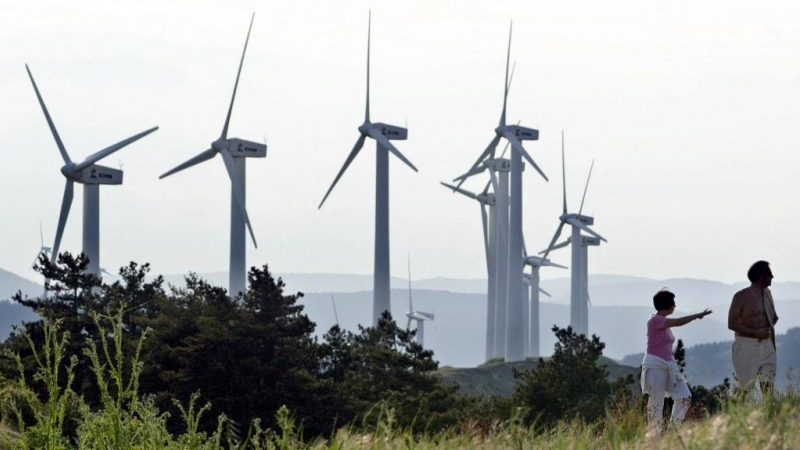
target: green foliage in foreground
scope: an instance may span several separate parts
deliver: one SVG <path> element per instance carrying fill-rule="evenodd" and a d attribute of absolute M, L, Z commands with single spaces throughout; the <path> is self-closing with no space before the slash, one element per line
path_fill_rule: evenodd
<path fill-rule="evenodd" d="M 585 448 L 590 449 L 663 448 L 724 449 L 730 448 L 779 449 L 800 448 L 800 399 L 791 392 L 756 406 L 749 398 L 733 397 L 724 402 L 721 414 L 686 422 L 682 428 L 657 439 L 646 436 L 642 410 L 632 403 L 615 403 L 591 423 L 577 418 L 570 421 L 559 420 L 545 428 L 525 424 L 523 411 L 519 409 L 516 416 L 488 427 L 478 421 L 467 419 L 439 431 L 416 433 L 409 427 L 400 425 L 396 409 L 387 401 L 378 401 L 360 427 L 346 426 L 334 431 L 329 438 L 304 439 L 302 425 L 285 406 L 278 410 L 274 427 L 263 429 L 257 419 L 243 433 L 223 415 L 218 416 L 216 429 L 210 433 L 200 431 L 198 426 L 209 406 L 199 404 L 195 394 L 186 405 L 176 404 L 186 431 L 173 435 L 167 428 L 168 413 L 159 411 L 151 396 L 139 396 L 138 381 L 143 368 L 139 358 L 147 332 L 132 346 L 135 350 L 127 364 L 123 339 L 123 312 L 112 316 L 94 315 L 93 320 L 99 336 L 98 344 L 88 338 L 84 352 L 90 361 L 101 403 L 99 408 L 92 408 L 71 389 L 76 358 L 64 359 L 69 333 L 60 329 L 61 320 L 43 322 L 44 346 L 38 347 L 29 339 L 37 366 L 35 378 L 47 386 L 46 394 L 40 397 L 30 389 L 19 356 L 11 355 L 20 369 L 17 381 L 0 380 L 0 401 L 3 416 L 11 422 L 0 425 L 0 449 L 121 449 L 328 449 L 525 448 Z M 560 336 L 566 347 L 585 344 L 584 350 L 590 351 L 594 344 L 563 331 Z M 74 439 L 65 438 L 66 417 L 76 414 L 77 426 Z"/>
<path fill-rule="evenodd" d="M 191 274 L 186 280 L 186 287 L 165 292 L 162 277 L 149 277 L 149 266 L 131 263 L 119 271 L 120 279 L 108 286 L 97 277 L 86 273 L 87 257 L 60 253 L 55 264 L 43 257 L 38 260 L 38 269 L 48 280 L 49 296 L 29 299 L 17 294 L 12 300 L 32 309 L 64 331 L 63 360 L 73 362 L 69 387 L 90 411 L 104 408 L 110 392 L 128 396 L 129 388 L 112 379 L 108 387 L 97 378 L 98 364 L 84 349 L 94 347 L 105 357 L 105 345 L 118 346 L 118 359 L 107 363 L 132 382 L 140 396 L 146 396 L 156 409 L 169 414 L 165 420 L 170 433 L 184 433 L 190 425 L 179 419 L 184 413 L 174 401 L 187 405 L 199 391 L 203 404 L 210 403 L 208 410 L 192 424 L 198 430 L 212 434 L 219 426 L 217 419 L 223 413 L 228 419 L 225 426 L 233 434 L 246 436 L 248 424 L 259 418 L 264 428 L 277 427 L 276 413 L 285 404 L 303 426 L 306 436 L 330 435 L 339 424 L 375 421 L 365 414 L 378 402 L 385 402 L 396 411 L 398 424 L 418 431 L 444 428 L 458 421 L 470 401 L 436 375 L 437 364 L 432 353 L 414 342 L 414 332 L 399 328 L 388 314 L 375 327 L 361 328 L 357 334 L 332 327 L 321 342 L 313 336 L 315 327 L 298 302 L 303 293 L 288 294 L 281 279 L 273 277 L 266 266 L 250 268 L 248 292 L 232 297 L 222 288 L 213 286 Z M 37 375 L 39 364 L 33 348 L 47 348 L 43 322 L 37 320 L 15 331 L 0 347 L 16 359 L 0 357 L 0 377 L 17 378 L 21 370 L 31 390 L 42 398 L 49 398 L 48 387 Z M 120 310 L 121 331 L 113 335 L 121 340 L 105 343 L 107 332 L 95 322 L 95 315 L 106 316 Z M 78 425 L 78 407 L 74 405 L 66 413 L 63 424 L 65 434 L 74 440 Z M 27 424 L 35 419 L 28 413 L 22 414 Z"/>
<path fill-rule="evenodd" d="M 24 374 L 15 384 L 3 380 L 0 391 L 5 417 L 15 417 L 18 432 L 12 432 L 6 424 L 0 427 L 0 449 L 199 449 L 397 449 L 460 448 L 622 449 L 635 448 L 726 449 L 730 448 L 777 449 L 800 448 L 800 398 L 790 393 L 755 406 L 749 399 L 729 398 L 720 414 L 685 423 L 683 427 L 660 438 L 646 437 L 644 417 L 637 407 L 619 407 L 609 410 L 590 426 L 579 420 L 559 421 L 541 433 L 516 418 L 488 429 L 468 420 L 439 432 L 416 435 L 409 429 L 398 425 L 395 410 L 385 402 L 379 402 L 373 410 L 370 430 L 356 432 L 353 427 L 341 427 L 328 439 L 318 438 L 309 442 L 304 441 L 301 427 L 287 408 L 278 410 L 275 429 L 263 429 L 256 420 L 244 436 L 233 432 L 224 415 L 219 417 L 216 431 L 209 434 L 198 431 L 197 425 L 208 406 L 198 407 L 197 396 L 193 396 L 188 405 L 178 405 L 187 432 L 177 435 L 169 434 L 166 424 L 167 413 L 160 413 L 150 397 L 138 398 L 137 380 L 142 368 L 136 355 L 128 372 L 122 362 L 122 314 L 111 317 L 94 316 L 95 324 L 102 332 L 99 346 L 88 344 L 85 350 L 91 361 L 101 395 L 102 407 L 93 411 L 70 388 L 74 363 L 63 361 L 67 334 L 59 330 L 60 322 L 44 323 L 46 347 L 36 349 L 38 369 L 36 376 L 49 386 L 47 397 L 40 400 L 25 383 Z M 68 443 L 63 434 L 64 419 L 71 404 L 77 405 L 79 412 L 77 439 Z M 28 426 L 23 417 L 27 412 L 36 419 Z M 135 346 L 141 349 L 142 340 Z"/>

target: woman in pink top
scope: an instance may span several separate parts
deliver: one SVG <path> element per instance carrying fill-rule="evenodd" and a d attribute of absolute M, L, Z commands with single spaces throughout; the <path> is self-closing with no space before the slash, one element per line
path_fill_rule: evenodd
<path fill-rule="evenodd" d="M 683 420 L 691 402 L 691 396 L 688 386 L 680 374 L 672 353 L 672 347 L 675 339 L 670 328 L 684 325 L 696 319 L 701 319 L 712 312 L 708 308 L 700 313 L 673 319 L 666 318 L 675 311 L 675 294 L 663 289 L 654 295 L 653 302 L 656 311 L 647 322 L 647 349 L 642 366 L 642 391 L 649 395 L 647 410 L 648 427 L 654 435 L 660 435 L 662 430 L 664 396 L 670 396 L 674 402 L 671 415 L 672 426 L 678 426 Z"/>

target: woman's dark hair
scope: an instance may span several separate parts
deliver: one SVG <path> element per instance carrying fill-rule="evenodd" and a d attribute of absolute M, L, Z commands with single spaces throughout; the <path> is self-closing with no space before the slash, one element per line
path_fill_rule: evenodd
<path fill-rule="evenodd" d="M 674 304 L 675 294 L 665 289 L 662 289 L 656 293 L 653 297 L 653 303 L 656 310 L 667 310 L 671 308 Z"/>
<path fill-rule="evenodd" d="M 771 271 L 768 262 L 761 260 L 754 263 L 747 272 L 747 276 L 750 281 L 754 283 L 760 280 L 764 276 L 771 275 Z"/>

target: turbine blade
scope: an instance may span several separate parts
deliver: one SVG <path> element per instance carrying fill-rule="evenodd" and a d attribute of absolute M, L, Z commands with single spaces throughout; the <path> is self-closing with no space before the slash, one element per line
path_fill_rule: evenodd
<path fill-rule="evenodd" d="M 509 33 L 509 39 L 507 53 L 506 71 L 505 75 L 504 86 L 504 93 L 503 108 L 500 121 L 500 126 L 504 126 L 506 122 L 506 113 L 507 99 L 509 88 L 509 67 L 510 55 L 511 41 L 513 26 L 513 20 L 510 24 Z"/>
<path fill-rule="evenodd" d="M 319 210 L 322 206 L 337 183 L 343 174 L 355 158 L 363 146 L 367 136 L 362 134 L 358 139 L 356 143 L 347 158 L 344 164 L 335 178 L 318 207 Z"/>
<path fill-rule="evenodd" d="M 490 178 L 490 182 L 492 185 L 493 191 L 496 197 L 499 191 L 499 183 L 496 174 L 495 170 L 492 168 L 490 170 L 489 168 Z"/>
<path fill-rule="evenodd" d="M 40 219 L 40 237 L 41 247 L 44 248 L 43 233 L 42 227 L 42 223 Z"/>
<path fill-rule="evenodd" d="M 58 253 L 64 229 L 66 224 L 74 194 L 74 184 L 72 180 L 67 180 L 66 183 L 64 192 L 55 240 L 51 255 L 51 262 L 55 263 Z"/>
<path fill-rule="evenodd" d="M 590 168 L 585 187 L 579 211 L 579 216 L 581 214 L 585 199 L 588 188 L 588 187 L 592 172 L 594 163 L 594 159 L 593 158 Z"/>
<path fill-rule="evenodd" d="M 370 57 L 371 35 L 371 8 L 369 12 L 368 27 L 368 38 L 367 61 L 367 76 L 366 99 L 365 122 L 370 122 Z"/>
<path fill-rule="evenodd" d="M 160 128 L 156 126 L 117 143 L 93 154 L 86 158 L 83 162 L 79 163 L 75 166 L 75 171 L 80 171 L 110 155 L 124 147 L 154 132 Z"/>
<path fill-rule="evenodd" d="M 455 178 L 453 181 L 459 181 L 460 183 L 456 186 L 457 188 L 468 178 L 483 172 L 487 169 L 486 166 L 481 165 L 471 171 L 461 175 Z"/>
<path fill-rule="evenodd" d="M 407 325 L 406 330 L 410 330 L 411 320 L 412 322 L 412 317 L 409 312 Z"/>
<path fill-rule="evenodd" d="M 506 91 L 507 93 L 510 92 L 510 88 L 512 84 L 514 74 L 516 65 L 516 60 L 515 63 L 513 63 L 510 76 L 507 84 Z"/>
<path fill-rule="evenodd" d="M 419 170 L 403 155 L 399 151 L 378 129 L 372 128 L 368 132 L 369 136 L 374 139 L 403 162 L 416 172 Z"/>
<path fill-rule="evenodd" d="M 551 241 L 543 255 L 542 258 L 543 261 L 547 259 L 547 257 L 551 251 L 554 247 L 562 231 L 563 227 L 565 223 L 564 221 L 560 221 L 559 225 Z M 540 269 L 541 265 L 537 265 L 533 270 L 532 274 L 538 273 L 539 269 Z"/>
<path fill-rule="evenodd" d="M 524 265 L 524 259 L 528 257 L 526 245 L 525 241 L 524 234 L 520 237 L 522 237 L 523 253 L 523 267 Z"/>
<path fill-rule="evenodd" d="M 409 311 L 413 311 L 412 298 L 411 287 L 411 283 L 410 262 L 410 252 L 408 255 L 408 279 L 409 289 L 408 287 L 409 293 Z"/>
<path fill-rule="evenodd" d="M 49 127 L 58 147 L 65 164 L 71 163 L 71 161 L 67 152 L 57 131 L 49 113 L 41 96 L 37 86 L 27 64 L 26 63 L 26 68 L 39 102 L 44 114 Z"/>
<path fill-rule="evenodd" d="M 235 199 L 245 219 L 250 235 L 255 247 L 257 248 L 257 243 L 254 235 L 246 208 L 244 195 L 238 185 L 238 179 L 236 174 L 232 155 L 231 155 L 227 149 L 220 152 L 220 153 L 225 164 L 229 177 L 231 181 Z"/>
<path fill-rule="evenodd" d="M 485 250 L 487 265 L 487 274 L 490 270 L 489 266 L 490 254 L 489 237 L 488 220 L 488 216 L 485 204 L 481 204 L 481 214 L 482 222 L 483 238 Z"/>
<path fill-rule="evenodd" d="M 523 156 L 546 181 L 550 181 L 545 174 L 529 155 L 515 135 L 509 131 L 504 133 L 504 137 L 510 142 L 514 150 L 515 150 Z"/>
<path fill-rule="evenodd" d="M 550 298 L 552 298 L 551 294 L 550 294 L 546 291 L 540 287 L 539 290 L 541 293 Z"/>
<path fill-rule="evenodd" d="M 550 262 L 547 264 L 546 265 L 550 267 L 554 267 L 559 268 L 566 269 L 569 267 L 559 264 Z"/>
<path fill-rule="evenodd" d="M 490 187 L 492 183 L 490 178 L 489 182 L 488 180 L 482 192 L 484 195 L 488 194 L 489 187 Z"/>
<path fill-rule="evenodd" d="M 453 190 L 453 192 L 457 192 L 468 197 L 473 199 L 477 199 L 477 194 L 474 193 L 468 190 L 454 186 L 450 184 L 442 182 L 440 182 L 440 184 L 448 188 Z"/>
<path fill-rule="evenodd" d="M 481 154 L 476 161 L 466 173 L 471 173 L 480 165 L 483 160 L 491 154 L 493 156 L 500 139 L 500 135 L 495 135 L 486 148 Z M 464 181 L 463 178 L 458 184 L 459 188 Z M 455 181 L 459 179 L 453 180 Z"/>
<path fill-rule="evenodd" d="M 562 177 L 563 199 L 563 214 L 566 215 L 567 213 L 566 184 L 565 169 L 565 162 L 564 139 L 564 132 L 562 129 Z"/>
<path fill-rule="evenodd" d="M 218 152 L 211 147 L 192 158 L 161 175 L 158 179 L 162 179 L 175 173 L 208 160 L 214 158 Z"/>
<path fill-rule="evenodd" d="M 333 295 L 331 295 L 332 302 L 333 306 L 334 313 L 337 326 L 339 326 L 339 320 L 335 302 L 335 299 Z"/>
<path fill-rule="evenodd" d="M 221 136 L 222 139 L 227 139 L 228 129 L 233 106 L 237 90 L 241 72 L 251 31 L 255 13 L 253 13 L 250 24 L 239 67 L 231 100 Z"/>

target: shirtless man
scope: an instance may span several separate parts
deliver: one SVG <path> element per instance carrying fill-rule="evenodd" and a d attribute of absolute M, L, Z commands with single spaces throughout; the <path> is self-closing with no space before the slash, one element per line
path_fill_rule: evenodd
<path fill-rule="evenodd" d="M 774 326 L 778 319 L 769 287 L 773 278 L 768 261 L 756 261 L 747 272 L 751 285 L 737 292 L 733 297 L 728 316 L 728 328 L 736 333 L 732 351 L 732 360 L 735 371 L 735 377 L 740 388 L 751 389 L 758 378 L 764 393 L 771 392 L 776 374 L 776 352 Z"/>

